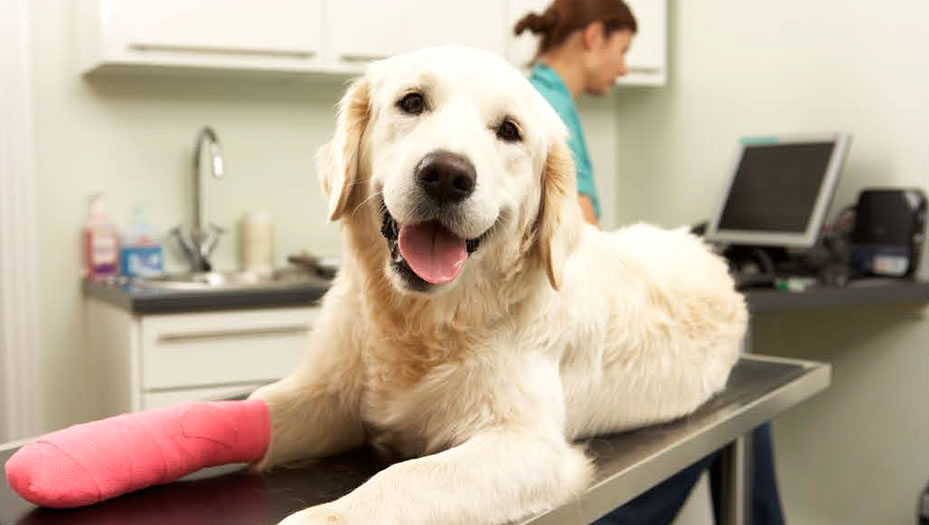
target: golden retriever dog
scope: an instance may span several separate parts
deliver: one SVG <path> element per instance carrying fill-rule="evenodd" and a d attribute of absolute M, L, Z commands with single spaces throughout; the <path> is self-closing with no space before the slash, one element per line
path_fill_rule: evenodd
<path fill-rule="evenodd" d="M 334 138 L 319 151 L 319 173 L 331 220 L 341 222 L 345 253 L 343 265 L 325 298 L 303 362 L 291 375 L 252 394 L 268 404 L 272 423 L 271 446 L 257 468 L 334 454 L 368 442 L 403 458 L 338 500 L 296 512 L 284 524 L 493 524 L 511 522 L 564 503 L 585 489 L 592 476 L 592 465 L 574 439 L 667 421 L 689 414 L 723 388 L 738 355 L 748 316 L 743 297 L 735 291 L 724 262 L 688 232 L 638 224 L 608 234 L 582 222 L 566 130 L 556 114 L 519 71 L 497 55 L 462 47 L 438 47 L 397 56 L 373 64 L 348 89 L 340 104 Z"/>

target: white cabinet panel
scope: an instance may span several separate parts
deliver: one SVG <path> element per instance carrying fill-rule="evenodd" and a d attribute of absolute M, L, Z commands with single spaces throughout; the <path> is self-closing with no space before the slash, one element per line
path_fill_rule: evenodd
<path fill-rule="evenodd" d="M 663 85 L 666 81 L 667 53 L 667 0 L 625 0 L 636 17 L 638 25 L 638 32 L 627 55 L 628 74 L 619 80 L 619 84 L 642 84 Z"/>
<path fill-rule="evenodd" d="M 327 3 L 328 31 L 327 39 L 331 53 L 330 59 L 337 69 L 360 70 L 363 63 L 419 48 L 452 43 L 481 48 L 500 54 L 504 54 L 506 35 L 505 23 L 506 2 L 499 0 L 444 1 L 428 0 L 335 0 Z"/>
<path fill-rule="evenodd" d="M 254 384 L 227 386 L 207 388 L 161 391 L 153 393 L 143 394 L 141 410 L 146 410 L 162 408 L 183 403 L 198 401 L 215 401 L 247 396 L 265 383 L 256 383 Z"/>
<path fill-rule="evenodd" d="M 90 352 L 97 378 L 99 418 L 126 412 L 166 406 L 186 401 L 222 399 L 251 392 L 259 386 L 278 380 L 293 371 L 302 359 L 312 326 L 320 309 L 316 306 L 192 313 L 137 315 L 89 296 L 85 302 L 85 323 L 86 345 Z"/>
<path fill-rule="evenodd" d="M 322 50 L 323 0 L 268 0 L 261 2 L 253 0 L 82 0 L 81 18 L 82 32 L 82 50 L 85 70 L 92 70 L 110 65 L 139 65 L 219 68 L 301 70 L 320 65 Z"/>
<path fill-rule="evenodd" d="M 297 366 L 307 340 L 311 320 L 304 310 L 267 311 L 148 316 L 142 319 L 141 328 L 142 360 L 142 388 L 147 389 L 163 389 L 264 381 L 268 382 L 286 375 Z"/>
<path fill-rule="evenodd" d="M 121 21 L 122 36 L 129 49 L 171 49 L 237 54 L 291 55 L 301 57 L 318 53 L 321 43 L 320 31 L 313 31 L 313 20 L 320 20 L 319 0 L 269 0 L 262 2 L 251 0 L 111 0 L 108 13 L 114 20 Z"/>

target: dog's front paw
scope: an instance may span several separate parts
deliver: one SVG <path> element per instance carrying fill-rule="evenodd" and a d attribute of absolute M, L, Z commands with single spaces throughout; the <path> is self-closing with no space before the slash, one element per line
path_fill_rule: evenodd
<path fill-rule="evenodd" d="M 293 514 L 284 519 L 279 525 L 349 525 L 350 523 L 343 513 L 339 512 L 330 504 L 324 504 L 308 508 Z"/>

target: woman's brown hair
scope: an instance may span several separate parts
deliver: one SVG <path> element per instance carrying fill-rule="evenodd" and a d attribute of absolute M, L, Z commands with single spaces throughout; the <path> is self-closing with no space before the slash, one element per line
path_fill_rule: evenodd
<path fill-rule="evenodd" d="M 529 13 L 517 22 L 514 29 L 515 34 L 519 36 L 525 29 L 541 36 L 536 58 L 561 44 L 575 31 L 583 29 L 591 23 L 599 21 L 603 24 L 605 36 L 609 36 L 613 32 L 619 30 L 628 30 L 634 33 L 637 32 L 637 22 L 629 7 L 621 0 L 556 0 L 541 14 Z"/>

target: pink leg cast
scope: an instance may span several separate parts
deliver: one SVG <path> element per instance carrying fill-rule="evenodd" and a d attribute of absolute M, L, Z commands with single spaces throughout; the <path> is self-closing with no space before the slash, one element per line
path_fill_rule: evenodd
<path fill-rule="evenodd" d="M 61 508 L 87 505 L 150 486 L 169 482 L 205 467 L 237 462 L 254 462 L 263 457 L 270 441 L 270 420 L 266 404 L 258 399 L 245 401 L 201 402 L 114 417 L 71 427 L 45 435 L 23 447 L 7 461 L 5 468 L 9 485 L 25 499 L 38 505 Z"/>

